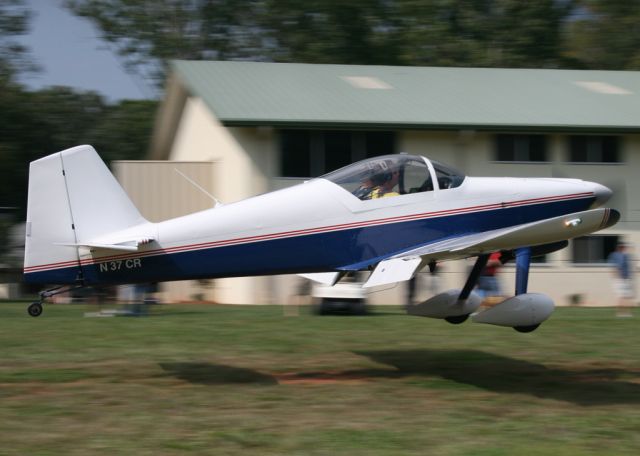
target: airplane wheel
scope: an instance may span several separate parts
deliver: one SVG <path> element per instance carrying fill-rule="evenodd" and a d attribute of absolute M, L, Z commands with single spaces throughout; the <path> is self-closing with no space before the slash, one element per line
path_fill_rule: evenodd
<path fill-rule="evenodd" d="M 533 331 L 537 329 L 540 325 L 541 324 L 535 324 L 537 325 L 523 326 L 519 326 L 513 327 L 513 329 L 519 332 L 524 333 L 528 333 Z"/>
<path fill-rule="evenodd" d="M 451 324 L 460 324 L 464 322 L 468 319 L 469 315 L 470 314 L 466 314 L 462 315 L 445 317 L 445 321 L 446 321 Z"/>
<path fill-rule="evenodd" d="M 37 317 L 41 315 L 43 311 L 43 309 L 42 304 L 38 302 L 35 302 L 28 306 L 28 314 L 33 317 Z"/>

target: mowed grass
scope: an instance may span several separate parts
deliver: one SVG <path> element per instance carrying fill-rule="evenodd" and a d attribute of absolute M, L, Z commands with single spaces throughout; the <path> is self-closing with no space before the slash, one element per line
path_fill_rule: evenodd
<path fill-rule="evenodd" d="M 84 318 L 84 312 L 96 310 L 85 306 L 46 306 L 41 318 L 27 317 L 25 304 L 0 304 L 0 455 L 200 454 L 387 455 L 640 455 L 640 312 L 634 318 L 616 319 L 613 309 L 560 308 L 538 331 L 523 335 L 510 329 L 470 323 L 454 326 L 442 321 L 405 316 L 401 308 L 381 307 L 368 317 L 314 316 L 302 308 L 298 317 L 285 317 L 280 306 L 159 306 L 146 318 Z"/>

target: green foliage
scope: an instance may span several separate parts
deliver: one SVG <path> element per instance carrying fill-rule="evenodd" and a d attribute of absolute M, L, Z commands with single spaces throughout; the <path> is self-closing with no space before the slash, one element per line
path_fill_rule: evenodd
<path fill-rule="evenodd" d="M 502 67 L 564 67 L 578 65 L 566 56 L 564 32 L 575 8 L 575 1 L 542 0 L 534 2 L 515 0 L 435 0 L 427 2 L 415 0 L 311 0 L 304 2 L 289 0 L 199 0 L 187 1 L 67 0 L 66 4 L 74 12 L 92 21 L 101 31 L 104 39 L 114 47 L 129 68 L 162 83 L 170 59 L 244 59 L 289 62 L 361 64 Z M 149 63 L 159 62 L 158 67 Z"/>
<path fill-rule="evenodd" d="M 315 0 L 301 3 L 293 0 L 267 0 L 264 5 L 264 13 L 260 18 L 260 28 L 270 46 L 265 53 L 268 58 L 278 61 L 318 63 L 365 64 L 391 64 L 395 65 L 408 63 L 401 52 L 403 44 L 402 35 L 403 31 L 398 20 L 398 2 L 357 0 L 348 2 Z"/>
<path fill-rule="evenodd" d="M 4 130 L 0 140 L 0 206 L 17 207 L 16 220 L 22 220 L 25 215 L 29 162 L 48 154 L 81 144 L 93 144 L 106 162 L 116 159 L 141 159 L 147 151 L 155 109 L 158 103 L 154 101 L 123 101 L 114 105 L 107 104 L 101 96 L 94 92 L 82 92 L 64 87 L 56 87 L 34 92 L 28 92 L 13 84 L 5 84 L 4 90 L 0 90 L 0 124 Z"/>
<path fill-rule="evenodd" d="M 442 0 L 427 2 L 413 0 L 340 2 L 328 1 L 300 2 L 273 0 L 267 2 L 267 32 L 279 45 L 277 60 L 292 61 L 404 65 L 510 67 L 557 67 L 563 64 L 561 30 L 572 9 L 572 3 L 563 3 L 551 0 L 524 2 L 516 0 Z"/>
<path fill-rule="evenodd" d="M 640 70 L 640 0 L 583 0 L 583 12 L 577 20 L 571 24 L 570 40 L 568 44 L 569 52 L 587 68 L 613 70 Z"/>
<path fill-rule="evenodd" d="M 27 33 L 29 29 L 29 22 L 31 14 L 27 8 L 24 0 L 0 0 L 0 86 L 6 80 L 12 78 L 16 72 L 23 71 L 31 71 L 37 68 L 28 58 L 27 49 L 15 39 L 16 37 Z"/>
<path fill-rule="evenodd" d="M 171 59 L 212 59 L 257 58 L 255 39 L 255 17 L 260 2 L 249 0 L 143 0 L 134 2 L 127 0 L 67 0 L 66 5 L 75 13 L 92 21 L 102 33 L 102 38 L 110 44 L 123 60 L 126 68 L 150 79 L 162 81 Z"/>
<path fill-rule="evenodd" d="M 123 59 L 128 68 L 162 85 L 170 59 L 219 60 L 244 59 L 286 62 L 487 67 L 635 69 L 640 68 L 640 0 L 542 0 L 531 2 L 515 0 L 357 0 L 346 2 L 339 0 L 312 0 L 301 2 L 290 0 L 193 0 L 189 1 L 67 0 L 66 5 L 74 12 L 92 21 Z"/>
<path fill-rule="evenodd" d="M 144 158 L 148 151 L 155 113 L 158 102 L 149 100 L 124 100 L 117 104 L 106 106 L 101 113 L 100 118 L 87 132 L 86 143 L 91 144 L 99 151 L 104 161 L 108 163 L 114 160 L 140 160 Z"/>

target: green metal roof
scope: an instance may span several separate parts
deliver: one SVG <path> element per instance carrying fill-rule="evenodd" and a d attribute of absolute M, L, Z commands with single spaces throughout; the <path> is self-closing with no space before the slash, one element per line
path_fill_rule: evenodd
<path fill-rule="evenodd" d="M 399 128 L 525 130 L 600 130 L 640 132 L 640 71 L 604 71 L 409 67 L 204 61 L 174 61 L 173 68 L 180 81 L 192 95 L 201 97 L 224 125 L 315 126 L 381 128 Z"/>

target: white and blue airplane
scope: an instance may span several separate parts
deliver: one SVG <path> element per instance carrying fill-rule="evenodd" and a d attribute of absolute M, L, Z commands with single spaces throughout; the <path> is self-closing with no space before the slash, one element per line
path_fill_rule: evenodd
<path fill-rule="evenodd" d="M 296 273 L 326 284 L 334 284 L 349 271 L 372 271 L 363 287 L 371 287 L 409 280 L 420 269 L 448 260 L 478 257 L 463 288 L 447 291 L 407 309 L 410 314 L 444 319 L 452 323 L 462 323 L 471 314 L 474 321 L 512 327 L 523 332 L 532 331 L 548 318 L 555 306 L 546 295 L 526 292 L 531 257 L 564 248 L 568 240 L 612 226 L 620 219 L 618 211 L 600 207 L 613 193 L 605 186 L 577 179 L 468 177 L 448 166 L 421 156 L 398 154 L 370 158 L 292 187 L 157 223 L 145 221 L 93 148 L 83 145 L 59 152 L 30 163 L 24 270 L 25 282 L 59 285 L 40 293 L 40 300 L 28 306 L 29 315 L 40 316 L 44 299 L 76 287 L 195 279 Z M 486 311 L 476 312 L 482 299 L 472 291 L 490 254 L 499 250 L 504 258 L 516 258 L 516 294 Z"/>

